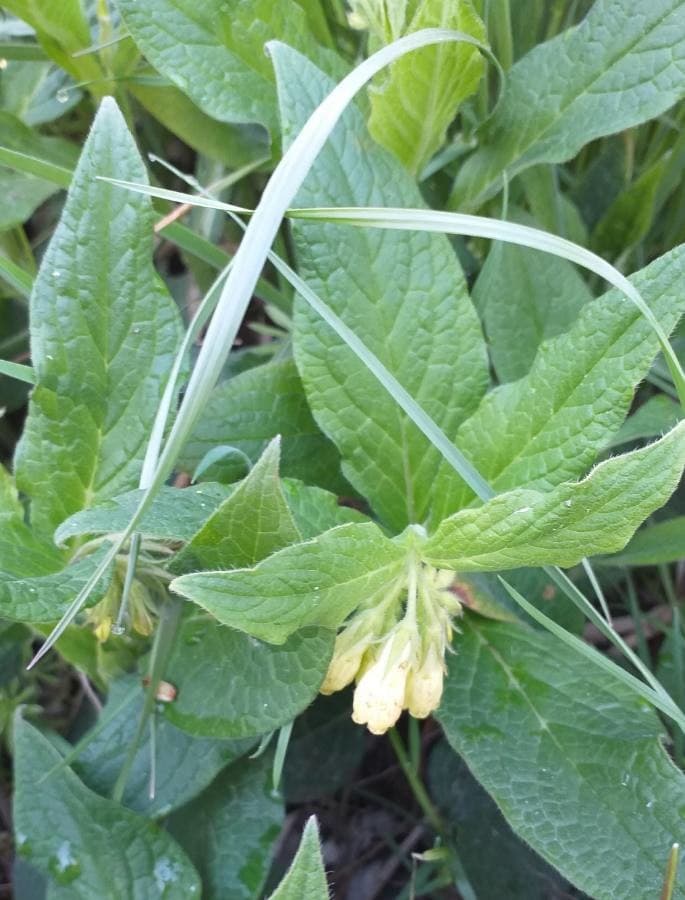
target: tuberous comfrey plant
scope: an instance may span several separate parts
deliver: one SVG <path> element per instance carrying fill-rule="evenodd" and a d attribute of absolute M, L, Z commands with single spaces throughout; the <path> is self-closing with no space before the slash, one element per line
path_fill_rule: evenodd
<path fill-rule="evenodd" d="M 230 22 L 214 2 L 194 12 L 175 0 L 154 0 L 164 28 L 136 0 L 120 0 L 121 46 L 105 40 L 87 64 L 48 15 L 23 10 L 43 43 L 99 100 L 99 82 L 130 92 L 102 100 L 75 171 L 40 163 L 41 148 L 0 148 L 0 161 L 71 185 L 30 293 L 32 368 L 7 368 L 34 384 L 12 472 L 0 469 L 0 613 L 47 638 L 36 659 L 54 648 L 108 699 L 96 723 L 72 749 L 49 739 L 17 715 L 16 839 L 29 861 L 75 896 L 263 896 L 269 845 L 284 816 L 283 802 L 264 786 L 295 763 L 307 768 L 301 723 L 329 708 L 349 745 L 387 732 L 421 809 L 442 842 L 452 843 L 448 786 L 475 775 L 516 833 L 560 874 L 594 898 L 677 897 L 670 848 L 682 838 L 685 780 L 667 754 L 665 721 L 680 763 L 685 720 L 678 678 L 657 679 L 643 645 L 637 653 L 583 592 L 581 575 L 610 562 L 676 491 L 685 468 L 685 429 L 675 400 L 685 398 L 685 376 L 669 340 L 685 309 L 685 254 L 677 245 L 628 277 L 591 251 L 611 244 L 620 215 L 607 211 L 594 244 L 558 184 L 556 219 L 573 241 L 543 231 L 545 166 L 565 162 L 590 140 L 640 125 L 685 95 L 683 4 L 596 3 L 584 21 L 511 64 L 511 47 L 488 7 L 470 0 L 353 3 L 351 16 L 324 14 L 317 3 L 231 3 Z M 247 178 L 264 169 L 267 133 L 276 163 L 254 210 L 214 197 L 206 159 L 193 196 L 152 186 L 130 130 L 132 98 L 170 127 L 177 110 L 190 146 L 211 126 L 213 160 L 226 143 Z M 152 265 L 153 199 L 198 205 L 219 226 L 232 220 L 241 243 L 232 259 L 200 235 L 165 218 L 162 230 L 179 243 L 208 292 L 185 337 L 177 307 Z M 275 898 L 327 896 L 314 823 Z M 268 361 L 229 353 L 254 291 L 277 325 L 260 323 Z M 675 182 L 666 157 L 651 157 L 672 135 L 655 134 L 640 195 L 656 205 Z M 656 426 L 626 418 L 646 377 L 673 395 Z M 443 730 L 428 772 L 436 807 L 420 781 L 419 723 L 431 716 Z M 582 641 L 578 608 L 624 656 L 625 667 Z M 501 56 L 497 107 L 489 114 L 490 33 Z M 469 856 L 459 837 L 451 880 L 468 896 Z M 368 29 L 369 57 L 344 75 L 357 45 L 348 25 Z M 595 299 L 571 261 L 606 280 L 612 289 Z M 529 247 L 520 258 L 483 246 L 482 238 Z M 169 82 L 160 87 L 147 69 L 133 73 L 139 49 Z M 509 184 L 511 222 L 497 219 L 501 184 Z M 663 571 L 677 634 L 681 624 L 676 594 Z M 178 48 L 204 47 L 200 68 Z M 405 710 L 412 760 L 401 749 Z M 354 98 L 375 75 L 368 105 Z M 209 320 L 194 366 L 189 351 Z M 26 284 L 10 264 L 2 276 Z"/>

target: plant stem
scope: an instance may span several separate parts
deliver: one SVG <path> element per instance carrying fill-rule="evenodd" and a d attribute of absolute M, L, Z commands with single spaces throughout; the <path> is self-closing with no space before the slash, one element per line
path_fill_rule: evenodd
<path fill-rule="evenodd" d="M 440 835 L 446 834 L 446 828 L 439 813 L 430 798 L 418 774 L 414 769 L 403 742 L 397 730 L 393 727 L 388 734 L 390 741 L 399 763 L 417 802 L 421 808 L 426 818 L 435 831 Z"/>

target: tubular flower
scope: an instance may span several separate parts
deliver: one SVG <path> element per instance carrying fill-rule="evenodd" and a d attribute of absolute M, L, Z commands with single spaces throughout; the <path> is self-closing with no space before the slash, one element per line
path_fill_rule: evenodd
<path fill-rule="evenodd" d="M 454 573 L 433 568 L 415 559 L 410 561 L 405 574 L 382 595 L 365 599 L 337 637 L 333 657 L 320 692 L 327 694 L 342 689 L 356 679 L 352 719 L 359 724 L 365 724 L 373 734 L 383 734 L 396 723 L 405 708 L 416 718 L 425 718 L 438 707 L 442 695 L 445 666 L 444 658 L 453 634 L 453 618 L 461 612 L 461 603 L 449 589 L 454 579 Z"/>
<path fill-rule="evenodd" d="M 405 695 L 407 679 L 415 654 L 414 646 L 415 636 L 408 628 L 401 625 L 384 642 L 379 653 L 371 657 L 358 682 L 354 695 L 352 719 L 359 724 L 366 724 L 370 732 L 378 735 L 383 734 L 398 721 L 405 704 Z"/>

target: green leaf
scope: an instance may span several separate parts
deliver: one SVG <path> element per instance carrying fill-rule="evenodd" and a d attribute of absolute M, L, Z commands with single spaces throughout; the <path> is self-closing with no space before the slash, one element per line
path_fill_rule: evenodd
<path fill-rule="evenodd" d="M 426 48 L 393 64 L 388 74 L 371 92 L 370 133 L 378 143 L 395 153 L 415 176 L 445 141 L 447 129 L 462 102 L 476 90 L 485 70 L 485 63 L 478 49 L 467 43 L 451 43 Z M 482 42 L 486 41 L 485 28 L 470 0 L 424 0 L 406 29 L 406 33 L 432 27 L 457 30 L 470 35 Z"/>
<path fill-rule="evenodd" d="M 17 716 L 14 729 L 15 765 L 14 823 L 18 852 L 63 888 L 58 895 L 90 900 L 94 897 L 125 897 L 134 900 L 148 900 L 152 897 L 183 898 L 200 894 L 200 882 L 189 860 L 170 836 L 147 820 L 92 792 L 67 768 L 61 768 L 37 786 L 43 775 L 60 764 L 63 755 L 37 729 Z"/>
<path fill-rule="evenodd" d="M 219 385 L 211 395 L 203 416 L 181 454 L 179 462 L 182 468 L 192 472 L 208 451 L 217 445 L 230 445 L 242 451 L 255 463 L 270 440 L 280 433 L 282 442 L 281 470 L 283 475 L 301 479 L 332 490 L 345 491 L 345 481 L 339 473 L 340 462 L 336 449 L 321 433 L 311 415 L 294 361 L 290 359 L 268 363 L 242 373 Z"/>
<path fill-rule="evenodd" d="M 95 93 L 107 93 L 102 88 L 103 74 L 95 54 L 74 56 L 78 51 L 88 48 L 92 43 L 91 32 L 83 10 L 81 0 L 64 0 L 58 4 L 46 3 L 41 0 L 4 0 L 3 7 L 32 26 L 41 45 L 47 54 L 63 69 L 68 72 L 78 81 L 93 81 L 97 83 Z"/>
<path fill-rule="evenodd" d="M 584 473 L 621 424 L 631 404 L 635 385 L 646 375 L 659 348 L 658 339 L 640 312 L 614 290 L 584 306 L 570 331 L 543 344 L 527 377 L 499 387 L 487 394 L 476 413 L 456 433 L 455 444 L 498 492 L 524 485 L 546 490 Z M 671 331 L 685 308 L 685 297 L 680 287 L 685 270 L 685 252 L 681 246 L 663 256 L 631 278 L 667 334 Z M 472 501 L 473 492 L 454 477 L 453 471 L 444 463 L 436 482 L 433 518 L 435 524 Z"/>
<path fill-rule="evenodd" d="M 488 339 L 492 363 L 500 382 L 514 381 L 526 375 L 530 369 L 540 345 L 547 340 L 565 332 L 570 328 L 584 304 L 592 300 L 592 295 L 575 266 L 567 261 L 551 255 L 500 242 L 493 246 L 481 270 L 473 291 L 473 300 L 483 320 Z"/>
<path fill-rule="evenodd" d="M 191 487 L 182 489 L 163 487 L 140 522 L 139 532 L 146 536 L 163 540 L 188 541 L 229 494 L 233 487 L 210 483 L 204 483 Z M 94 507 L 75 514 L 64 521 L 55 531 L 55 542 L 62 546 L 72 537 L 123 532 L 140 501 L 144 491 L 135 490 L 120 495 Z"/>
<path fill-rule="evenodd" d="M 146 171 L 116 104 L 110 99 L 103 101 L 76 170 L 61 219 L 43 259 L 31 298 L 32 358 L 38 378 L 16 459 L 17 485 L 32 499 L 32 521 L 36 529 L 49 533 L 70 514 L 136 486 L 147 439 L 180 335 L 179 313 L 152 267 L 152 212 L 149 200 L 95 179 L 98 174 L 146 182 Z"/>
<path fill-rule="evenodd" d="M 683 414 L 678 404 L 662 393 L 649 398 L 633 413 L 627 418 L 621 427 L 605 446 L 607 450 L 624 444 L 658 436 L 670 429 L 681 419 Z"/>
<path fill-rule="evenodd" d="M 368 520 L 366 516 L 352 508 L 339 505 L 337 496 L 319 488 L 310 486 L 291 479 L 284 479 L 282 486 L 289 507 L 302 538 L 307 540 L 339 525 L 354 522 L 362 523 Z"/>
<path fill-rule="evenodd" d="M 172 582 L 171 589 L 201 606 L 222 623 L 272 643 L 281 643 L 296 630 L 308 625 L 336 628 L 362 600 L 384 590 L 402 572 L 406 557 L 405 548 L 385 537 L 373 522 L 341 525 L 307 542 L 286 547 L 252 568 L 183 575 Z"/>
<path fill-rule="evenodd" d="M 513 625 L 468 616 L 456 644 L 457 654 L 452 658 L 439 718 L 449 741 L 494 800 L 515 832 L 576 886 L 598 900 L 627 897 L 644 900 L 659 896 L 670 845 L 681 838 L 685 805 L 685 778 L 675 767 L 662 747 L 663 731 L 657 716 L 622 683 L 552 637 Z M 674 896 L 684 898 L 685 889 L 680 885 Z"/>
<path fill-rule="evenodd" d="M 14 482 L 4 467 L 0 466 L 0 573 L 11 576 L 36 576 L 49 574 L 61 568 L 64 562 L 62 554 L 51 544 L 40 540 L 25 523 L 25 512 L 19 500 Z"/>
<path fill-rule="evenodd" d="M 220 774 L 200 797 L 174 814 L 168 822 L 169 830 L 185 850 L 202 878 L 203 896 L 207 900 L 252 900 L 259 895 L 271 863 L 271 847 L 281 828 L 284 817 L 283 803 L 278 801 L 271 791 L 272 760 L 269 754 L 256 759 L 239 761 Z"/>
<path fill-rule="evenodd" d="M 298 851 L 291 866 L 277 889 L 270 896 L 269 900 L 329 900 L 329 894 L 320 846 L 318 828 L 316 820 L 313 815 L 307 822 Z"/>
<path fill-rule="evenodd" d="M 152 749 L 149 729 L 144 740 L 139 742 L 122 800 L 124 805 L 149 817 L 161 817 L 188 802 L 203 791 L 223 768 L 249 749 L 250 742 L 194 738 L 172 725 L 162 712 L 156 722 L 154 797 L 149 797 Z M 73 768 L 86 785 L 103 796 L 110 795 L 119 775 L 138 726 L 144 700 L 145 689 L 139 678 L 126 677 L 113 683 L 105 706 L 96 725 L 97 731 L 76 758 Z"/>
<path fill-rule="evenodd" d="M 190 0 L 153 0 L 143 7 L 135 0 L 118 0 L 118 6 L 130 33 L 150 62 L 208 115 L 223 122 L 262 124 L 272 135 L 277 134 L 276 102 L 270 63 L 264 52 L 264 45 L 269 39 L 278 38 L 305 50 L 314 43 L 308 28 L 303 10 L 292 0 L 274 4 L 269 0 L 230 0 L 222 3 L 212 0 L 198 4 Z"/>
<path fill-rule="evenodd" d="M 479 324 L 456 257 L 445 236 L 414 232 L 385 232 L 369 229 L 352 230 L 328 223 L 293 222 L 300 273 L 322 300 L 354 330 L 362 332 L 366 345 L 449 435 L 474 410 L 487 384 L 486 355 Z M 295 356 L 315 418 L 342 451 L 344 473 L 388 525 L 398 530 L 425 517 L 441 456 L 389 396 L 379 393 L 375 378 L 301 298 L 295 304 Z M 294 201 L 301 206 L 372 205 L 422 206 L 418 189 L 400 164 L 371 141 L 358 108 L 350 106 L 342 118 L 345 127 L 335 131 L 313 164 L 310 175 Z M 274 53 L 285 145 L 289 144 L 314 107 L 332 87 L 331 81 L 300 55 L 280 45 Z"/>
<path fill-rule="evenodd" d="M 685 558 L 685 516 L 678 516 L 649 526 L 639 531 L 623 550 L 615 555 L 601 558 L 596 560 L 596 564 L 616 566 L 649 566 L 665 564 L 679 561 Z"/>
<path fill-rule="evenodd" d="M 682 68 L 685 57 L 685 23 L 682 0 L 655 0 L 646 5 L 638 0 L 597 0 L 581 24 L 534 48 L 508 71 L 506 91 L 481 135 L 482 146 L 461 168 L 450 202 L 452 208 L 476 207 L 501 186 L 501 174 L 505 169 L 510 178 L 527 167 L 542 162 L 562 162 L 574 156 L 583 145 L 601 136 L 618 132 L 660 115 L 683 96 L 685 85 Z"/>
<path fill-rule="evenodd" d="M 54 622 L 60 618 L 74 598 L 87 582 L 103 559 L 105 548 L 68 565 L 63 569 L 64 559 L 60 556 L 55 557 L 53 571 L 37 575 L 38 565 L 45 569 L 49 560 L 49 545 L 42 547 L 33 539 L 25 544 L 14 544 L 13 551 L 17 560 L 16 568 L 19 572 L 3 571 L 0 578 L 0 607 L 4 617 L 15 620 L 34 623 Z M 110 575 L 104 575 L 99 581 L 89 599 L 88 605 L 92 605 L 102 598 L 110 582 Z M 12 541 L 16 536 L 10 530 L 8 536 Z M 25 555 L 23 570 L 21 562 L 21 554 Z"/>
<path fill-rule="evenodd" d="M 302 538 L 285 499 L 279 477 L 280 441 L 276 437 L 268 446 L 250 473 L 207 520 L 173 561 L 171 567 L 173 572 L 180 573 L 198 569 L 236 568 L 251 566 L 283 547 L 297 542 Z"/>
<path fill-rule="evenodd" d="M 130 91 L 146 110 L 174 134 L 202 154 L 217 160 L 234 169 L 238 168 L 261 156 L 268 156 L 268 143 L 265 132 L 258 128 L 242 127 L 219 121 L 209 116 L 200 109 L 183 93 L 172 85 L 147 83 L 144 75 L 140 81 L 132 80 L 127 84 Z"/>
<path fill-rule="evenodd" d="M 428 768 L 428 780 L 434 801 L 450 825 L 450 842 L 479 900 L 548 900 L 552 897 L 566 898 L 574 895 L 569 893 L 570 886 L 543 860 L 512 832 L 496 805 L 473 777 L 464 763 L 452 750 L 445 741 L 440 741 L 431 753 Z"/>
<path fill-rule="evenodd" d="M 527 566 L 557 565 L 568 568 L 578 563 L 586 556 L 612 552 L 622 549 L 640 524 L 656 509 L 663 505 L 679 483 L 685 464 L 685 423 L 681 423 L 662 439 L 646 447 L 601 463 L 580 483 L 565 483 L 546 493 L 523 488 L 501 494 L 478 508 L 463 510 L 443 521 L 435 533 L 422 548 L 422 556 L 433 565 L 458 571 L 497 570 Z"/>
<path fill-rule="evenodd" d="M 175 701 L 165 708 L 168 720 L 189 733 L 199 736 L 222 738 L 241 738 L 263 734 L 289 723 L 314 699 L 324 678 L 332 654 L 334 633 L 323 629 L 305 629 L 294 634 L 285 644 L 275 647 L 207 620 L 184 622 L 166 671 L 166 678 L 178 689 Z"/>

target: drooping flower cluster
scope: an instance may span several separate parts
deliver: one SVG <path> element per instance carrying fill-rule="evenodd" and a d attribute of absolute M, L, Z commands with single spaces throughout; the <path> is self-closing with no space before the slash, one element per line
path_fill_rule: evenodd
<path fill-rule="evenodd" d="M 353 706 L 353 720 L 360 724 L 365 724 L 373 734 L 383 734 L 396 723 L 405 708 L 416 718 L 425 718 L 438 707 L 442 695 L 446 652 L 451 642 L 454 617 L 461 613 L 461 603 L 449 588 L 455 577 L 453 572 L 436 569 L 416 559 L 411 559 L 405 572 L 379 596 L 375 595 L 362 603 L 337 637 L 332 660 L 320 692 L 327 694 L 340 690 L 356 679 Z"/>
<path fill-rule="evenodd" d="M 94 633 L 101 643 L 106 642 L 111 633 L 117 633 L 116 621 L 118 617 L 127 562 L 126 557 L 119 557 L 116 562 L 114 574 L 108 590 L 100 602 L 87 611 L 87 621 L 94 626 Z M 135 577 L 131 585 L 126 613 L 126 622 L 138 634 L 148 636 L 152 633 L 157 614 L 157 607 L 151 592 L 146 584 Z"/>

